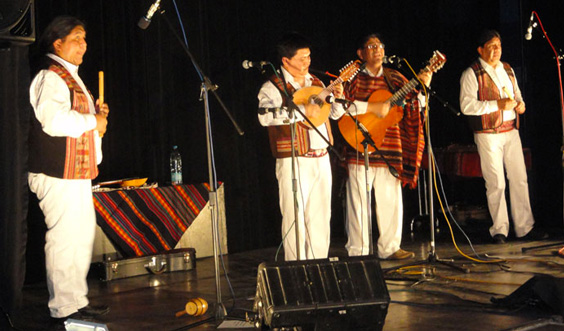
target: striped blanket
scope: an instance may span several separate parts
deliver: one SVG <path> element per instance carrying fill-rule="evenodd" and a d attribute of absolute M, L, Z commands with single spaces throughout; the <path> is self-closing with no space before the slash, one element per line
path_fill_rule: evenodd
<path fill-rule="evenodd" d="M 184 233 L 206 204 L 209 198 L 209 183 L 193 185 L 181 185 L 147 189 L 138 189 L 118 190 L 106 192 L 93 192 L 94 201 L 97 217 L 97 222 L 116 249 L 124 257 L 132 257 L 153 254 L 174 248 Z"/>

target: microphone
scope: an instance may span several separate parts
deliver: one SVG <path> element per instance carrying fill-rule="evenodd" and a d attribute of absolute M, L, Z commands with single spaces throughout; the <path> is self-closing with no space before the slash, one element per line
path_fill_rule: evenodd
<path fill-rule="evenodd" d="M 531 15 L 528 27 L 526 31 L 527 31 L 525 35 L 525 39 L 527 40 L 531 40 L 532 38 L 532 30 L 535 25 L 536 27 L 536 24 L 534 22 L 534 10 L 531 14 Z"/>
<path fill-rule="evenodd" d="M 265 66 L 270 64 L 270 62 L 266 61 L 253 61 L 245 60 L 242 62 L 242 66 L 244 69 L 248 69 L 252 67 L 261 69 Z"/>
<path fill-rule="evenodd" d="M 353 104 L 353 101 L 348 100 L 344 99 L 337 98 L 333 97 L 335 96 L 329 95 L 325 98 L 325 102 L 330 104 L 333 103 L 339 103 L 344 105 L 348 105 Z"/>
<path fill-rule="evenodd" d="M 388 64 L 398 64 L 401 62 L 402 58 L 399 57 L 394 55 L 390 55 L 392 56 L 384 56 L 383 61 L 383 63 Z"/>
<path fill-rule="evenodd" d="M 144 30 L 150 25 L 152 17 L 154 16 L 155 12 L 159 9 L 161 0 L 156 0 L 151 6 L 145 16 L 141 17 L 138 23 L 138 27 Z"/>

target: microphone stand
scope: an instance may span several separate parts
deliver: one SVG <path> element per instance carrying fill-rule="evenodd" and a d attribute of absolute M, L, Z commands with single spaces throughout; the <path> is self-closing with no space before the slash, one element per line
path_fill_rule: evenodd
<path fill-rule="evenodd" d="M 278 73 L 272 64 L 271 65 L 275 75 L 283 81 L 283 91 L 288 101 L 289 117 L 289 121 L 294 120 L 294 122 L 290 123 L 291 133 L 291 164 L 292 162 L 291 170 L 294 211 L 294 226 L 296 245 L 296 259 L 297 261 L 301 260 L 301 254 L 300 249 L 298 217 L 299 213 L 298 202 L 298 184 L 295 167 L 296 163 L 295 134 L 297 122 L 295 120 L 295 112 L 298 112 L 314 131 L 325 141 L 328 146 L 327 149 L 333 152 L 342 162 L 345 158 L 337 151 L 326 137 L 315 126 L 312 122 L 299 108 L 293 101 L 291 96 L 287 89 L 285 80 L 278 75 Z M 261 74 L 265 74 L 265 70 L 261 68 Z"/>
<path fill-rule="evenodd" d="M 419 208 L 419 215 L 413 217 L 411 221 L 410 228 L 412 238 L 413 238 L 417 220 L 418 218 L 422 219 L 425 215 L 429 216 L 428 208 L 429 206 L 427 192 L 427 186 L 426 182 L 423 182 L 423 188 L 421 189 L 420 181 L 418 181 L 417 185 Z M 460 116 L 461 112 L 456 109 L 447 101 L 441 98 L 436 92 L 429 87 L 426 88 L 431 99 L 433 96 L 443 107 L 448 109 L 452 113 L 456 116 Z M 423 191 L 423 198 L 426 204 L 425 209 L 425 214 L 423 214 L 423 210 L 421 201 L 422 189 Z M 426 178 L 424 169 L 420 169 L 420 173 Z M 431 169 L 429 163 L 429 172 Z"/>
<path fill-rule="evenodd" d="M 291 168 L 292 174 L 292 186 L 294 202 L 294 227 L 296 243 L 296 257 L 297 261 L 301 260 L 300 246 L 299 233 L 300 235 L 298 220 L 299 209 L 298 204 L 298 182 L 296 174 L 297 173 L 295 168 L 296 164 L 295 135 L 297 122 L 295 119 L 295 112 L 299 113 L 309 125 L 328 145 L 327 149 L 333 152 L 341 161 L 345 158 L 335 149 L 334 149 L 330 142 L 319 130 L 312 122 L 299 108 L 292 100 L 284 85 L 284 91 L 287 96 L 289 112 L 289 118 L 295 121 L 291 124 L 291 160 L 292 164 Z"/>
<path fill-rule="evenodd" d="M 448 101 L 446 101 L 439 96 L 435 91 L 428 87 L 426 88 L 430 97 L 434 97 L 442 106 L 448 109 L 456 116 L 460 116 L 461 114 L 461 112 L 460 112 L 452 106 L 450 104 Z"/>
<path fill-rule="evenodd" d="M 364 125 L 355 118 L 348 110 L 348 109 L 352 103 L 346 107 L 346 113 L 353 121 L 358 130 L 361 132 L 364 138 L 361 143 L 364 149 L 365 184 L 367 204 L 366 208 L 367 212 L 367 222 L 369 246 L 369 255 L 374 255 L 374 249 L 372 225 L 371 190 L 368 177 L 369 165 L 370 167 L 369 158 L 368 145 L 374 148 L 374 149 L 385 163 L 387 165 L 390 172 L 395 178 L 399 178 L 399 174 L 395 168 L 389 162 L 382 152 L 378 149 L 373 140 L 371 135 Z"/>
<path fill-rule="evenodd" d="M 434 177 L 433 171 L 431 167 L 435 166 L 433 159 L 433 152 L 431 143 L 430 126 L 430 116 L 426 116 L 427 134 L 427 141 L 426 139 L 428 161 L 429 169 L 427 177 L 428 203 L 428 212 L 430 227 L 430 249 L 427 260 L 416 261 L 392 268 L 390 269 L 396 269 L 411 266 L 426 264 L 434 265 L 438 263 L 466 273 L 471 271 L 467 268 L 461 267 L 454 264 L 452 259 L 447 260 L 443 259 L 440 259 L 436 253 L 435 226 L 433 185 Z M 448 103 L 441 101 L 443 105 L 451 110 L 450 107 L 447 107 Z M 428 89 L 425 85 L 424 89 Z M 436 94 L 432 94 L 436 97 Z M 457 114 L 456 110 L 454 113 Z"/>
<path fill-rule="evenodd" d="M 218 86 L 212 83 L 207 76 L 204 75 L 202 70 L 188 48 L 167 17 L 164 10 L 159 10 L 162 16 L 192 62 L 196 70 L 202 78 L 200 100 L 204 101 L 207 152 L 208 164 L 208 171 L 210 188 L 209 195 L 209 204 L 211 217 L 213 241 L 216 293 L 216 304 L 214 317 L 207 320 L 215 319 L 216 321 L 220 321 L 224 320 L 227 314 L 225 307 L 222 301 L 221 293 L 220 268 L 219 263 L 220 245 L 219 232 L 218 215 L 215 209 L 217 205 L 217 181 L 214 175 L 214 171 L 213 144 L 211 134 L 209 102 L 208 91 L 212 91 L 214 95 L 240 135 L 244 134 L 216 92 Z"/>
<path fill-rule="evenodd" d="M 559 54 L 556 50 L 546 32 L 539 17 L 537 12 L 533 10 L 532 14 L 536 16 L 544 38 L 546 39 L 554 53 L 554 57 L 556 61 L 558 77 L 559 81 L 559 88 L 560 104 L 562 120 L 562 134 L 563 132 L 561 150 L 562 153 L 561 158 L 561 164 L 563 172 L 564 170 L 564 97 L 562 77 L 561 70 L 561 64 L 560 60 L 564 58 L 564 55 Z M 527 250 L 531 250 L 539 248 L 545 248 L 551 246 L 560 246 L 564 244 L 564 242 L 550 245 L 545 245 L 529 247 L 522 248 L 522 252 L 526 252 Z M 533 27 L 536 27 L 536 24 L 533 24 Z M 564 187 L 564 180 L 563 182 L 563 189 Z"/>

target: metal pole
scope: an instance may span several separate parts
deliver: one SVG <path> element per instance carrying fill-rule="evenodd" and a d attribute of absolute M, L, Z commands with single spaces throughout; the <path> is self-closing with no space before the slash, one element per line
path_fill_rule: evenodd
<path fill-rule="evenodd" d="M 212 149 L 210 119 L 208 96 L 208 90 L 205 82 L 202 83 L 201 91 L 204 103 L 206 135 L 208 167 L 208 171 L 210 188 L 209 197 L 209 204 L 211 215 L 214 260 L 216 291 L 216 309 L 215 314 L 216 320 L 221 321 L 224 319 L 227 314 L 224 304 L 222 303 L 221 290 L 221 284 L 219 258 L 220 258 L 219 253 L 220 242 L 219 233 L 218 214 L 216 212 L 215 208 L 217 204 L 217 193 L 216 182 L 213 171 Z"/>

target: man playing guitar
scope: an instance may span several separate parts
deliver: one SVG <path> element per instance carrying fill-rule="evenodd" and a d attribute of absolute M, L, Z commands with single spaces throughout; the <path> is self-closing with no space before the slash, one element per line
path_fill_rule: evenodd
<path fill-rule="evenodd" d="M 327 258 L 330 240 L 331 193 L 332 177 L 330 161 L 327 151 L 328 141 L 332 142 L 331 128 L 327 117 L 316 127 L 318 132 L 309 126 L 300 113 L 292 110 L 293 105 L 297 104 L 302 113 L 308 118 L 317 116 L 320 111 L 320 105 L 313 102 L 299 103 L 291 100 L 295 92 L 303 88 L 324 87 L 320 80 L 309 73 L 309 67 L 311 62 L 309 41 L 300 35 L 293 33 L 285 36 L 278 42 L 277 47 L 281 68 L 261 88 L 258 95 L 259 105 L 258 121 L 268 129 L 271 149 L 276 161 L 276 175 L 279 186 L 280 207 L 282 215 L 282 235 L 284 246 L 285 260 L 308 259 Z M 329 105 L 331 118 L 339 118 L 344 111 L 341 105 Z M 334 91 L 336 96 L 342 97 L 342 85 L 338 84 Z M 292 166 L 292 151 L 296 154 L 294 166 Z M 296 240 L 295 229 L 298 225 L 299 241 Z M 294 149 L 292 149 L 292 135 L 294 135 Z M 294 186 L 298 197 L 294 200 Z M 298 204 L 296 216 L 294 203 Z M 296 183 L 292 182 L 295 175 Z"/>
<path fill-rule="evenodd" d="M 359 70 L 359 61 L 350 64 L 343 68 L 339 77 L 327 87 L 316 77 L 309 73 L 309 67 L 311 62 L 309 42 L 303 36 L 293 33 L 282 38 L 277 45 L 278 55 L 282 66 L 261 88 L 258 95 L 259 105 L 258 119 L 261 124 L 268 128 L 271 151 L 276 159 L 276 176 L 278 180 L 280 205 L 282 216 L 282 235 L 286 260 L 326 258 L 328 254 L 330 239 L 331 195 L 332 176 L 331 166 L 327 150 L 333 139 L 329 119 L 340 119 L 345 113 L 343 106 L 337 103 L 330 104 L 333 97 L 343 98 L 343 82 L 352 78 Z M 299 240 L 296 240 L 294 224 L 298 225 Z M 381 111 L 382 105 L 372 107 L 370 111 Z M 292 151 L 296 152 L 294 165 L 292 165 Z M 301 112 L 291 110 L 296 105 Z M 297 192 L 297 196 L 294 200 L 294 188 Z M 292 149 L 292 134 L 295 147 Z"/>
<path fill-rule="evenodd" d="M 416 91 L 407 94 L 404 107 L 390 107 L 385 98 L 389 98 L 393 92 L 401 88 L 407 83 L 407 79 L 399 72 L 382 66 L 385 54 L 385 47 L 378 34 L 369 34 L 358 43 L 357 55 L 367 65 L 349 84 L 345 84 L 345 96 L 354 102 L 351 108 L 356 108 L 356 113 L 372 112 L 383 118 L 389 116 L 395 117 L 400 121 L 384 129 L 379 149 L 387 160 L 399 173 L 398 179 L 391 174 L 388 166 L 378 153 L 371 153 L 369 159 L 368 180 L 366 180 L 362 142 L 362 136 L 346 140 L 354 147 L 347 155 L 349 177 L 347 181 L 347 226 L 348 240 L 346 247 L 350 256 L 365 255 L 369 254 L 369 233 L 368 210 L 367 183 L 369 192 L 373 187 L 376 206 L 376 216 L 379 232 L 377 251 L 379 257 L 385 259 L 405 259 L 414 257 L 414 253 L 406 251 L 400 248 L 403 218 L 402 185 L 415 186 L 424 146 L 423 131 L 423 117 L 421 109 L 425 102 L 424 97 Z M 417 76 L 428 87 L 432 78 L 432 72 L 426 70 Z M 381 100 L 375 100 L 370 96 L 385 91 L 387 96 Z M 340 126 L 343 136 L 349 134 Z M 379 133 L 370 132 L 373 136 Z"/>

